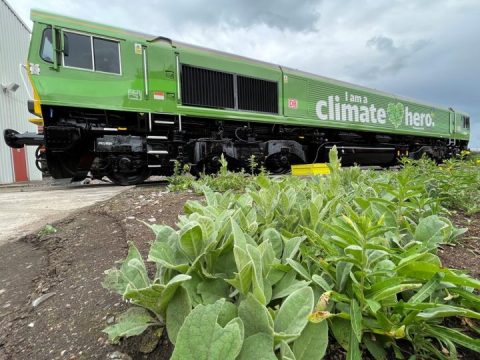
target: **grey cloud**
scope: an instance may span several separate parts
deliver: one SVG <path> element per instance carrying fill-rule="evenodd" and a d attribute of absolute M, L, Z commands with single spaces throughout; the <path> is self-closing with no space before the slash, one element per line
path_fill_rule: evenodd
<path fill-rule="evenodd" d="M 214 25 L 220 23 L 243 28 L 261 24 L 282 30 L 287 29 L 299 31 L 313 30 L 316 22 L 319 16 L 318 9 L 320 2 L 319 0 L 294 1 L 288 0 L 279 0 L 275 1 L 267 0 L 246 0 L 242 1 L 228 0 L 212 0 L 208 1 L 178 1 L 166 7 L 163 11 L 177 20 L 180 25 L 183 23 L 192 23 L 204 25 Z"/>
<path fill-rule="evenodd" d="M 380 51 L 390 52 L 394 52 L 398 49 L 394 46 L 393 39 L 390 38 L 385 36 L 379 35 L 381 36 L 376 36 L 369 39 L 366 43 L 367 46 L 370 47 L 374 48 Z"/>
<path fill-rule="evenodd" d="M 396 45 L 393 39 L 386 36 L 380 35 L 378 36 L 374 36 L 367 40 L 366 47 L 373 50 L 371 58 L 373 59 L 359 67 L 358 65 L 348 68 L 349 71 L 354 72 L 353 76 L 365 79 L 373 79 L 390 74 L 395 74 L 408 66 L 414 55 L 428 46 L 430 42 L 424 39 L 417 40 L 409 44 L 402 46 Z"/>

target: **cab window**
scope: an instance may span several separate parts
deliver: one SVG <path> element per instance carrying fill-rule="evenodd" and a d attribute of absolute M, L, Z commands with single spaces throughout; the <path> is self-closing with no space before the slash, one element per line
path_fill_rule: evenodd
<path fill-rule="evenodd" d="M 52 33 L 52 29 L 50 28 L 46 28 L 43 32 L 41 45 L 40 54 L 41 58 L 45 61 L 52 63 L 53 61 L 53 52 Z"/>
<path fill-rule="evenodd" d="M 109 73 L 121 74 L 120 53 L 120 45 L 118 41 L 111 40 L 88 35 L 64 31 L 64 50 L 63 65 L 67 67 L 77 68 Z"/>
<path fill-rule="evenodd" d="M 463 117 L 463 128 L 468 129 L 470 128 L 470 118 L 468 117 Z"/>
<path fill-rule="evenodd" d="M 64 32 L 64 42 L 65 46 L 64 57 L 64 66 L 93 70 L 93 65 L 91 45 L 91 37 L 86 35 L 78 34 L 76 33 Z"/>
<path fill-rule="evenodd" d="M 105 72 L 115 73 L 120 74 L 119 47 L 119 43 L 115 41 L 98 38 L 93 37 L 93 48 L 94 54 L 95 70 Z"/>

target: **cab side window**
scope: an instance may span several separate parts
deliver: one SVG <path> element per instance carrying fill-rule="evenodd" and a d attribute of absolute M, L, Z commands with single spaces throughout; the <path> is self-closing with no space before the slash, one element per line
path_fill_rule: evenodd
<path fill-rule="evenodd" d="M 95 36 L 64 31 L 64 38 L 63 65 L 67 67 L 77 68 L 107 73 L 121 74 L 120 51 L 120 44 L 118 41 L 96 37 Z"/>
<path fill-rule="evenodd" d="M 95 70 L 105 72 L 115 73 L 120 74 L 119 47 L 119 42 L 93 37 L 93 48 L 94 54 Z"/>
<path fill-rule="evenodd" d="M 93 65 L 91 45 L 91 37 L 86 35 L 79 34 L 67 32 L 64 32 L 64 41 L 65 45 L 64 58 L 64 66 L 93 70 Z"/>

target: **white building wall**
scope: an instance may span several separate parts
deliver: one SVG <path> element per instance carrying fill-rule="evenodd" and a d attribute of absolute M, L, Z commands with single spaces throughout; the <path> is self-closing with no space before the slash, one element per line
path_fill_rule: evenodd
<path fill-rule="evenodd" d="M 4 143 L 3 136 L 3 130 L 7 128 L 15 129 L 21 133 L 27 131 L 36 132 L 36 126 L 27 121 L 34 116 L 27 111 L 28 92 L 22 79 L 20 75 L 19 64 L 25 64 L 27 58 L 30 39 L 30 31 L 13 10 L 6 0 L 0 0 L 0 83 L 7 84 L 16 83 L 20 86 L 16 92 L 5 91 L 0 90 L 0 183 L 9 183 L 14 181 L 13 165 L 11 149 Z M 41 173 L 35 166 L 35 147 L 27 147 L 27 166 L 28 176 L 30 180 L 41 180 Z M 26 78 L 27 86 L 31 86 Z"/>

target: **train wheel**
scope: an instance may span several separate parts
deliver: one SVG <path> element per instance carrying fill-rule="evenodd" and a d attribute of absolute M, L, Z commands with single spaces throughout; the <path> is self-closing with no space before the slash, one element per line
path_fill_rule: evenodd
<path fill-rule="evenodd" d="M 270 173 L 279 175 L 280 174 L 286 174 L 290 172 L 292 164 L 299 164 L 304 163 L 301 158 L 300 158 L 294 154 L 290 153 L 283 153 L 279 152 L 270 155 L 266 158 L 265 165 L 266 168 Z"/>
<path fill-rule="evenodd" d="M 150 175 L 151 171 L 147 168 L 141 168 L 130 172 L 122 172 L 116 171 L 110 172 L 107 176 L 112 182 L 118 185 L 126 186 L 139 184 L 145 181 Z"/>
<path fill-rule="evenodd" d="M 107 177 L 113 182 L 118 185 L 133 185 L 141 183 L 151 175 L 151 170 L 147 166 L 145 159 L 131 156 L 130 154 L 125 154 L 123 155 L 119 155 L 113 160 L 107 173 Z"/>

